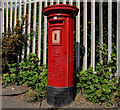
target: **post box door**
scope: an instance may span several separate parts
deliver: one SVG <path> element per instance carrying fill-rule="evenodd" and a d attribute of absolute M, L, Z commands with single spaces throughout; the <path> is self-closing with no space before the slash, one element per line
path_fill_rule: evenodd
<path fill-rule="evenodd" d="M 68 72 L 69 56 L 69 46 L 68 41 L 69 43 L 69 38 L 67 34 L 66 25 L 65 20 L 63 26 L 62 25 L 58 26 L 60 25 L 49 27 L 48 32 L 48 33 L 50 36 L 48 39 L 48 84 L 49 86 L 62 87 L 68 87 Z"/>

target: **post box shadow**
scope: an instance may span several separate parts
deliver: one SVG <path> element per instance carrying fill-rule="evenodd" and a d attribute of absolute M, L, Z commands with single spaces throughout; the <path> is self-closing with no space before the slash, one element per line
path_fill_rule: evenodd
<path fill-rule="evenodd" d="M 83 65 L 82 67 L 83 63 L 83 58 L 79 59 L 80 63 L 80 67 L 76 68 L 77 64 L 76 59 L 74 62 L 76 65 L 72 68 L 74 68 L 74 73 L 73 71 L 74 77 L 73 78 L 74 92 L 74 97 L 73 101 L 74 101 L 76 96 L 77 96 L 77 92 L 78 88 L 76 87 L 78 82 L 80 82 L 79 78 L 77 76 L 78 73 L 83 70 Z M 85 48 L 82 44 L 82 48 L 80 48 L 80 44 L 79 42 L 76 42 L 76 48 L 79 48 L 82 50 L 78 50 L 76 49 L 77 53 L 78 51 L 80 56 L 84 56 L 85 54 Z"/>

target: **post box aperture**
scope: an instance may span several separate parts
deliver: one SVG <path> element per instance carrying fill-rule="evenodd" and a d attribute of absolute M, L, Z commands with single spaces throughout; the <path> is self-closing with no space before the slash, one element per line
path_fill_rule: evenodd
<path fill-rule="evenodd" d="M 58 45 L 60 42 L 60 30 L 53 30 L 52 33 L 52 43 L 55 44 L 57 43 Z"/>

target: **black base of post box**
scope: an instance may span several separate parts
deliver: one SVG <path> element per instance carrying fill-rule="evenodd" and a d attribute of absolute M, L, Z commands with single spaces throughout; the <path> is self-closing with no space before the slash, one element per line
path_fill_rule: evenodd
<path fill-rule="evenodd" d="M 47 86 L 47 102 L 49 105 L 58 106 L 63 106 L 68 105 L 73 101 L 75 93 L 74 95 L 74 87 L 73 86 L 71 87 L 66 88 L 68 87 L 63 88 L 65 87 L 55 87 Z"/>

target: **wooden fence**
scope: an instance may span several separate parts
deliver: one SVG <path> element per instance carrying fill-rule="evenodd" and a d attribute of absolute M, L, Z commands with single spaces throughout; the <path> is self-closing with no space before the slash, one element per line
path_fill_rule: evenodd
<path fill-rule="evenodd" d="M 43 16 L 42 9 L 42 8 L 47 6 L 48 5 L 57 4 L 61 3 L 65 4 L 67 3 L 71 5 L 75 5 L 74 4 L 80 9 L 78 14 L 76 18 L 76 25 L 75 29 L 76 37 L 75 35 L 76 41 L 76 68 L 79 67 L 83 66 L 83 70 L 86 70 L 88 67 L 88 61 L 87 57 L 88 51 L 87 47 L 88 41 L 88 34 L 87 30 L 88 18 L 88 12 L 87 14 L 88 9 L 87 4 L 88 4 L 87 0 L 83 0 L 83 7 L 80 7 L 82 2 L 79 1 L 81 0 L 70 0 L 66 2 L 66 0 L 62 0 L 64 1 L 62 2 L 59 0 L 50 0 L 50 2 L 49 2 L 46 0 L 9 0 L 11 1 L 6 0 L 2 0 L 2 32 L 6 32 L 4 31 L 8 29 L 8 27 L 16 26 L 16 19 L 21 19 L 21 15 L 25 15 L 28 14 L 28 23 L 32 24 L 31 23 L 32 20 L 33 22 L 33 26 L 30 25 L 27 27 L 27 33 L 25 33 L 26 32 L 24 28 L 24 36 L 26 34 L 28 35 L 28 39 L 27 44 L 28 44 L 27 49 L 27 51 L 25 51 L 25 45 L 23 45 L 23 53 L 22 58 L 24 58 L 25 52 L 26 52 L 28 56 L 31 51 L 30 48 L 30 30 L 33 29 L 34 35 L 33 34 L 33 39 L 32 52 L 35 53 L 35 49 L 36 37 L 38 37 L 38 56 L 40 60 L 40 65 L 43 64 L 47 64 L 47 18 L 45 15 L 43 20 L 42 18 L 42 14 Z M 96 45 L 95 41 L 97 40 L 95 38 L 96 34 L 95 30 L 96 28 L 96 23 L 95 19 L 96 9 L 95 3 L 96 4 L 95 0 L 90 0 L 92 1 L 88 3 L 91 3 L 91 67 L 92 65 L 94 72 L 95 70 L 96 60 L 95 62 L 96 56 L 95 49 Z M 108 5 L 108 61 L 110 61 L 111 60 L 112 46 L 112 2 L 113 4 L 112 0 L 109 0 Z M 117 54 L 117 64 L 118 62 L 117 70 L 117 74 L 120 73 L 120 28 L 120 2 L 117 2 L 117 25 L 116 23 L 117 29 Z M 104 19 L 103 14 L 103 2 L 100 0 L 99 5 L 99 33 L 100 43 L 100 47 L 103 47 L 104 38 L 103 33 L 103 23 Z M 80 25 L 81 21 L 81 8 L 83 8 L 83 44 L 85 51 L 82 64 L 80 61 L 80 56 L 81 52 L 80 47 L 81 41 L 81 29 Z M 42 24 L 44 21 L 44 43 L 43 47 L 42 48 L 41 42 L 41 40 Z M 34 3 L 34 9 L 31 9 L 31 5 L 33 5 Z M 33 11 L 33 19 L 31 16 L 31 11 Z M 40 49 L 43 48 L 43 53 L 42 55 Z M 39 5 L 39 11 L 37 11 L 38 3 Z M 8 15 L 8 11 L 10 8 L 10 15 Z M 38 20 L 36 20 L 37 18 L 37 14 L 39 15 Z M 13 11 L 14 13 L 14 18 L 12 18 L 13 16 Z M 43 59 L 43 62 L 41 62 L 41 59 Z M 103 62 L 101 58 L 101 63 Z M 6 11 L 6 16 L 5 14 Z M 14 24 L 13 22 L 14 19 Z M 38 22 L 38 27 L 37 25 Z M 38 32 L 37 30 L 38 28 Z"/>

